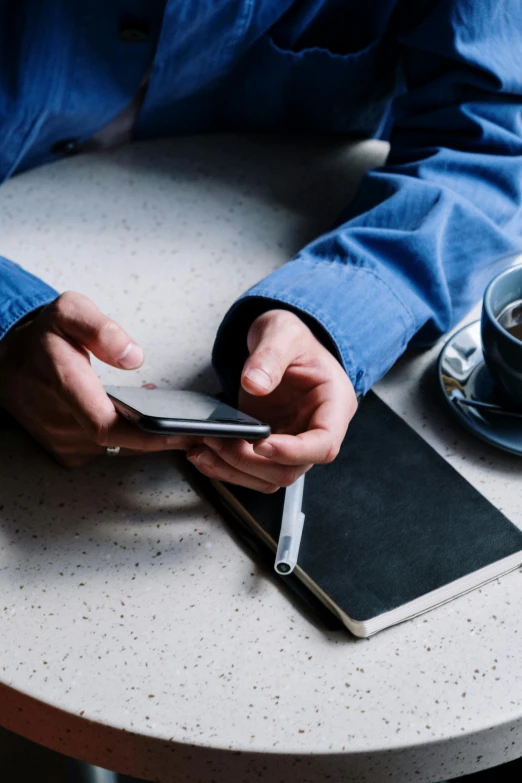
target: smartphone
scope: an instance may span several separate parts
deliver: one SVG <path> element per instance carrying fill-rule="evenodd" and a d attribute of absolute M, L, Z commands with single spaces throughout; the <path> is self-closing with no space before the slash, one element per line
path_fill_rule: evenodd
<path fill-rule="evenodd" d="M 271 434 L 270 426 L 245 414 L 209 395 L 190 391 L 117 386 L 106 386 L 105 390 L 112 401 L 119 414 L 146 432 L 161 435 L 170 434 L 240 438 L 250 441 L 266 438 Z"/>

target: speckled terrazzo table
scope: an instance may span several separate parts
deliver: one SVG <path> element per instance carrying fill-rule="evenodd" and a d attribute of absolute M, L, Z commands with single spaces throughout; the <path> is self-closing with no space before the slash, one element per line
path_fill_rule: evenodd
<path fill-rule="evenodd" d="M 517 571 L 436 611 L 362 641 L 342 632 L 325 632 L 284 595 L 270 574 L 257 568 L 212 508 L 195 495 L 171 454 L 140 459 L 103 460 L 72 474 L 57 468 L 21 431 L 0 431 L 0 725 L 50 747 L 98 765 L 165 783 L 277 781 L 436 781 L 485 768 L 522 755 L 522 574 Z M 209 350 L 222 314 L 238 293 L 281 263 L 332 220 L 352 194 L 361 170 L 382 160 L 385 149 L 374 142 L 354 147 L 310 141 L 202 137 L 142 144 L 111 153 L 74 158 L 18 177 L 0 191 L 0 251 L 63 289 L 80 289 L 126 326 L 145 348 L 148 360 L 132 381 L 214 390 L 216 383 L 209 367 Z M 467 478 L 516 522 L 522 523 L 522 461 L 494 451 L 460 431 L 439 409 L 431 388 L 433 353 L 403 360 L 379 387 L 379 393 Z M 98 365 L 105 382 L 121 380 L 118 371 Z"/>

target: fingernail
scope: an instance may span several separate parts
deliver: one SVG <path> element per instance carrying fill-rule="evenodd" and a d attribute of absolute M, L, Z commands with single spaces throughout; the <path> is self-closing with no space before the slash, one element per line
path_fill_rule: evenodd
<path fill-rule="evenodd" d="M 201 465 L 207 467 L 212 467 L 215 463 L 215 459 L 213 455 L 209 451 L 205 450 L 190 457 L 191 461 L 195 462 L 197 465 Z"/>
<path fill-rule="evenodd" d="M 218 452 L 222 449 L 223 445 L 221 440 L 217 438 L 205 437 L 202 442 L 214 451 Z"/>
<path fill-rule="evenodd" d="M 273 446 L 269 443 L 265 442 L 261 442 L 261 443 L 254 445 L 254 452 L 257 454 L 268 458 L 274 455 L 275 450 Z"/>
<path fill-rule="evenodd" d="M 270 376 L 263 370 L 259 368 L 252 368 L 246 373 L 245 377 L 249 379 L 253 383 L 258 386 L 264 389 L 270 388 L 272 382 Z"/>
<path fill-rule="evenodd" d="M 144 357 L 142 349 L 135 343 L 131 341 L 116 362 L 124 369 L 133 369 L 138 367 L 142 364 Z"/>

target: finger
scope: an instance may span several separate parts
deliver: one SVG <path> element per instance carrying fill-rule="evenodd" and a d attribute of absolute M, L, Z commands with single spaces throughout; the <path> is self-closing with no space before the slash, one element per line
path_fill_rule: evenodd
<path fill-rule="evenodd" d="M 46 317 L 50 318 L 53 325 L 60 333 L 87 349 L 103 362 L 122 369 L 136 369 L 143 363 L 143 351 L 117 323 L 103 314 L 89 298 L 74 292 L 66 292 L 59 297 L 46 308 Z"/>
<path fill-rule="evenodd" d="M 250 328 L 247 339 L 250 355 L 244 366 L 241 379 L 241 385 L 248 392 L 254 395 L 266 395 L 275 389 L 279 384 L 288 366 L 295 361 L 302 351 L 308 332 L 307 327 L 293 314 L 283 311 L 271 311 L 257 318 Z"/>
<path fill-rule="evenodd" d="M 80 464 L 94 457 L 107 454 L 107 448 L 118 446 L 120 450 L 118 454 L 124 456 L 131 456 L 148 453 L 153 451 L 178 450 L 185 450 L 198 446 L 198 441 L 179 436 L 157 437 L 151 436 L 151 442 L 141 440 L 139 430 L 137 439 L 131 427 L 131 433 L 124 432 L 125 422 L 119 432 L 119 427 L 109 432 L 109 444 L 101 445 L 91 440 L 86 433 L 75 421 L 75 427 L 68 430 L 58 432 L 56 428 L 52 432 L 49 428 L 37 438 L 46 450 L 56 457 L 59 461 L 63 458 Z M 123 445 L 127 443 L 133 445 Z"/>
<path fill-rule="evenodd" d="M 295 435 L 276 435 L 270 438 L 270 446 L 272 450 L 269 460 L 287 466 L 298 466 L 307 461 L 313 464 L 326 464 L 334 460 L 339 451 L 340 445 L 326 430 L 316 429 Z"/>
<path fill-rule="evenodd" d="M 107 445 L 108 432 L 110 428 L 115 426 L 119 418 L 113 404 L 105 392 L 98 376 L 91 366 L 87 356 L 76 346 L 54 333 L 48 333 L 45 339 L 46 343 L 45 347 L 52 361 L 55 378 L 55 395 L 66 403 L 71 413 L 89 436 L 90 440 L 101 445 Z"/>
<path fill-rule="evenodd" d="M 106 442 L 102 444 L 105 448 L 108 446 L 118 446 L 135 451 L 143 452 L 155 452 L 169 450 L 187 450 L 195 447 L 201 442 L 201 438 L 194 438 L 178 435 L 164 435 L 149 434 L 126 422 L 118 416 L 113 425 L 108 429 Z"/>
<path fill-rule="evenodd" d="M 92 442 L 102 447 L 113 446 L 121 446 L 132 449 L 151 452 L 172 449 L 187 448 L 193 444 L 192 440 L 179 435 L 162 436 L 145 433 L 126 422 L 119 416 L 104 389 L 99 378 L 84 355 L 74 346 L 57 335 L 51 334 L 48 339 L 60 386 L 56 390 L 57 395 L 65 400 L 73 416 L 83 428 Z"/>
<path fill-rule="evenodd" d="M 118 447 L 118 456 L 140 456 L 152 451 L 177 450 L 186 450 L 195 448 L 201 444 L 201 439 L 182 436 L 175 436 L 161 437 L 151 436 L 151 443 L 145 442 L 139 439 L 141 434 L 138 430 L 138 439 L 135 438 L 136 433 L 131 426 L 132 446 L 121 445 L 126 442 L 129 425 L 123 421 L 108 434 L 110 443 L 106 446 L 99 445 L 88 438 L 87 434 L 73 419 L 73 425 L 66 428 L 54 428 L 55 437 L 48 431 L 40 440 L 45 449 L 60 462 L 68 467 L 76 467 L 102 455 L 108 456 L 107 451 L 108 447 Z"/>
<path fill-rule="evenodd" d="M 220 458 L 220 456 L 208 449 L 198 448 L 187 453 L 187 457 L 190 461 L 200 472 L 209 477 L 230 483 L 239 485 L 268 494 L 277 491 L 279 486 L 252 475 L 243 472 L 234 468 Z"/>
<path fill-rule="evenodd" d="M 195 447 L 201 443 L 201 439 L 178 435 L 160 435 L 147 433 L 125 421 L 116 415 L 115 419 L 103 434 L 91 439 L 94 453 L 105 453 L 107 448 L 118 446 L 123 449 L 141 453 L 146 453 L 175 450 L 187 450 Z M 77 441 L 76 433 L 72 433 L 70 439 L 72 449 Z"/>
<path fill-rule="evenodd" d="M 299 465 L 307 463 L 318 464 L 326 464 L 331 462 L 337 455 L 347 430 L 349 422 L 355 412 L 355 407 L 341 401 L 327 399 L 320 404 L 311 419 L 309 429 L 305 432 L 297 435 L 275 434 L 253 446 L 255 453 L 264 456 L 272 461 L 285 465 Z"/>
<path fill-rule="evenodd" d="M 238 471 L 261 479 L 269 483 L 287 487 L 293 483 L 313 465 L 303 464 L 287 466 L 259 456 L 252 451 L 252 446 L 244 441 L 236 441 L 223 439 L 209 438 L 203 441 L 212 451 L 219 455 L 219 458 Z"/>

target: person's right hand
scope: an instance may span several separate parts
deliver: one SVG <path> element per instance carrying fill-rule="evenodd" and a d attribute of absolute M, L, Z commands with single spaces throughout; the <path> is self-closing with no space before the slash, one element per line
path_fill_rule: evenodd
<path fill-rule="evenodd" d="M 0 342 L 0 407 L 8 411 L 58 462 L 67 467 L 80 466 L 94 457 L 105 453 L 108 446 L 121 446 L 123 454 L 187 448 L 195 442 L 179 436 L 148 435 L 120 418 L 90 363 L 89 352 L 107 364 L 126 370 L 138 368 L 143 362 L 143 351 L 118 324 L 103 314 L 90 299 L 78 293 L 67 292 L 39 311 L 34 318 L 12 328 Z"/>

